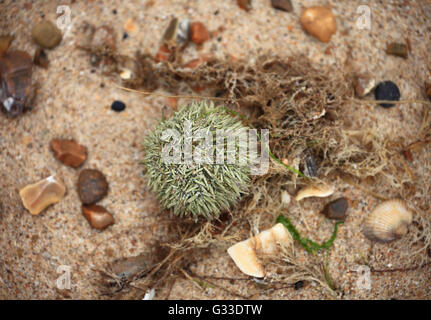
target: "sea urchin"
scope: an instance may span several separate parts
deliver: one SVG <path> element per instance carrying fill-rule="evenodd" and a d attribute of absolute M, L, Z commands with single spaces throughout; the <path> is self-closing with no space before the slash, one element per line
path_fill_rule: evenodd
<path fill-rule="evenodd" d="M 211 102 L 198 102 L 182 107 L 169 119 L 160 122 L 153 131 L 145 138 L 144 145 L 145 156 L 143 161 L 146 176 L 150 190 L 155 192 L 162 206 L 177 215 L 195 220 L 201 217 L 208 219 L 217 218 L 222 210 L 227 209 L 238 201 L 242 194 L 247 191 L 250 180 L 250 169 L 240 156 L 236 159 L 236 152 L 244 147 L 245 140 L 238 139 L 231 133 L 245 132 L 247 128 L 239 121 L 233 117 L 222 107 L 215 107 Z M 234 159 L 230 157 L 233 150 Z"/>

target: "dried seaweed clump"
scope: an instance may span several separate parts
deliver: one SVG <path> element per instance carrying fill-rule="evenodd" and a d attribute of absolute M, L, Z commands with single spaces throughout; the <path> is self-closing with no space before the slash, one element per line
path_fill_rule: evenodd
<path fill-rule="evenodd" d="M 170 210 L 176 215 L 196 220 L 201 217 L 208 219 L 218 218 L 221 211 L 227 209 L 237 201 L 248 190 L 250 170 L 246 163 L 241 163 L 240 161 L 217 163 L 215 150 L 219 151 L 220 144 L 216 144 L 215 133 L 220 130 L 227 132 L 235 132 L 246 129 L 241 122 L 230 115 L 221 107 L 214 107 L 213 103 L 199 102 L 183 107 L 168 120 L 161 122 L 152 133 L 147 136 L 144 142 L 144 147 L 146 154 L 143 162 L 146 169 L 146 175 L 150 189 L 157 194 L 159 200 L 163 207 Z M 240 147 L 240 140 L 235 138 L 235 150 Z M 223 138 L 223 153 L 226 157 L 226 145 Z M 200 152 L 200 157 L 195 156 Z"/>

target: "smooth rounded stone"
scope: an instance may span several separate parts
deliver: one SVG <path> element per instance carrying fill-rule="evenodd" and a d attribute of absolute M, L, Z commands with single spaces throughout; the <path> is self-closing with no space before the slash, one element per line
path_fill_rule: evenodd
<path fill-rule="evenodd" d="M 82 212 L 84 216 L 92 227 L 99 230 L 102 230 L 115 223 L 113 216 L 103 207 L 98 205 L 83 205 L 82 208 Z"/>
<path fill-rule="evenodd" d="M 78 183 L 78 192 L 80 199 L 83 204 L 92 204 L 102 199 L 107 194 L 108 190 L 108 183 L 104 174 L 99 171 L 95 169 L 85 169 L 80 172 Z"/>
<path fill-rule="evenodd" d="M 310 34 L 315 37 L 322 42 L 326 43 L 330 41 L 333 34 L 335 34 L 337 30 L 336 20 L 331 10 L 325 7 L 319 6 L 313 6 L 305 9 L 302 13 L 300 20 L 301 24 L 306 31 Z"/>
<path fill-rule="evenodd" d="M 339 220 L 345 220 L 345 219 L 347 215 L 346 213 L 348 208 L 348 202 L 346 198 L 345 197 L 341 197 L 327 204 L 324 208 L 322 212 L 328 219 Z"/>
<path fill-rule="evenodd" d="M 204 24 L 200 22 L 194 22 L 190 24 L 190 28 L 191 40 L 196 44 L 201 44 L 210 39 L 209 34 Z"/>
<path fill-rule="evenodd" d="M 397 85 L 391 81 L 383 81 L 385 82 L 380 82 L 375 89 L 375 98 L 376 100 L 380 100 L 399 101 L 401 96 L 399 89 Z M 382 103 L 379 105 L 385 108 L 389 108 L 395 106 L 395 104 L 386 103 Z"/>
<path fill-rule="evenodd" d="M 72 140 L 53 139 L 50 144 L 52 151 L 53 149 L 54 156 L 64 164 L 71 167 L 76 168 L 80 166 L 86 159 L 87 155 L 87 151 L 86 147 L 79 144 Z"/>
<path fill-rule="evenodd" d="M 116 100 L 112 103 L 111 108 L 113 111 L 120 112 L 124 110 L 125 110 L 126 106 L 124 102 Z"/>
<path fill-rule="evenodd" d="M 33 27 L 32 34 L 33 39 L 37 44 L 46 49 L 51 49 L 58 45 L 62 39 L 62 35 L 61 30 L 57 28 L 54 24 L 48 21 L 44 21 Z"/>
<path fill-rule="evenodd" d="M 19 192 L 22 202 L 24 206 L 31 214 L 36 215 L 40 213 L 47 207 L 52 204 L 59 202 L 63 197 L 66 191 L 64 184 L 55 176 L 51 176 L 33 184 L 28 185 L 21 189 Z"/>
<path fill-rule="evenodd" d="M 252 1 L 250 0 L 237 0 L 237 3 L 240 8 L 246 11 L 248 11 L 252 9 Z"/>

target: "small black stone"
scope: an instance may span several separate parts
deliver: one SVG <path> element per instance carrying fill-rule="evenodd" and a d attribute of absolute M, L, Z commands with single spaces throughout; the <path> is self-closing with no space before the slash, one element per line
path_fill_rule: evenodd
<path fill-rule="evenodd" d="M 385 82 L 380 82 L 377 86 L 375 90 L 375 96 L 376 100 L 382 100 L 399 101 L 401 96 L 399 89 L 396 84 L 391 81 L 383 81 Z M 395 104 L 383 103 L 379 105 L 385 108 L 389 108 L 395 106 Z"/>
<path fill-rule="evenodd" d="M 123 101 L 114 101 L 111 106 L 111 109 L 117 112 L 119 112 L 123 111 L 126 107 L 125 103 L 121 102 Z"/>
<path fill-rule="evenodd" d="M 128 38 L 128 33 L 126 32 L 123 33 L 123 38 L 122 39 L 124 40 Z"/>
<path fill-rule="evenodd" d="M 303 288 L 304 284 L 305 283 L 301 280 L 299 281 L 294 284 L 294 288 L 295 290 L 299 290 L 299 289 Z"/>
<path fill-rule="evenodd" d="M 112 12 L 115 16 L 117 14 L 117 10 L 115 9 L 113 9 Z"/>

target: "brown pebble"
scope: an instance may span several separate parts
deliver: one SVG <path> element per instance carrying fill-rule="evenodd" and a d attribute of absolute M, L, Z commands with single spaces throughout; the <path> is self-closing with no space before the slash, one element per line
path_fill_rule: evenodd
<path fill-rule="evenodd" d="M 42 22 L 33 27 L 32 34 L 33 40 L 39 45 L 44 48 L 48 49 L 52 49 L 60 43 L 62 36 L 61 30 L 57 28 L 54 24 L 48 21 L 42 21 Z"/>
<path fill-rule="evenodd" d="M 33 184 L 28 185 L 21 189 L 19 192 L 21 199 L 25 208 L 30 211 L 31 214 L 36 215 L 40 213 L 47 207 L 50 205 L 60 201 L 63 197 L 65 193 L 66 189 L 64 185 L 58 178 L 54 176 L 49 177 L 44 179 Z"/>
<path fill-rule="evenodd" d="M 87 152 L 86 147 L 79 144 L 72 140 L 53 139 L 50 144 L 56 158 L 66 165 L 75 168 L 79 167 L 86 160 Z"/>
<path fill-rule="evenodd" d="M 200 22 L 194 22 L 190 24 L 191 40 L 196 44 L 201 44 L 206 41 L 209 40 L 209 34 L 204 24 Z"/>
<path fill-rule="evenodd" d="M 345 197 L 341 197 L 327 204 L 324 208 L 322 212 L 328 219 L 339 220 L 345 220 L 348 207 L 348 202 L 346 198 Z"/>
<path fill-rule="evenodd" d="M 78 183 L 78 193 L 82 203 L 85 204 L 92 204 L 102 199 L 107 194 L 108 190 L 108 183 L 104 174 L 99 171 L 95 169 L 85 169 L 80 172 Z"/>
<path fill-rule="evenodd" d="M 305 9 L 302 13 L 300 20 L 301 24 L 306 31 L 310 34 L 315 37 L 322 42 L 326 43 L 330 41 L 332 36 L 337 30 L 336 20 L 331 10 L 325 7 L 319 6 L 313 6 Z"/>
<path fill-rule="evenodd" d="M 4 56 L 6 53 L 12 42 L 14 38 L 13 36 L 9 35 L 1 35 L 0 38 L 0 56 Z"/>
<path fill-rule="evenodd" d="M 237 3 L 240 8 L 244 10 L 248 11 L 252 9 L 252 1 L 250 0 L 237 0 Z"/>
<path fill-rule="evenodd" d="M 393 42 L 393 43 L 388 44 L 386 51 L 386 53 L 407 59 L 408 57 L 408 47 L 406 44 Z"/>
<path fill-rule="evenodd" d="M 292 12 L 293 11 L 293 7 L 291 1 L 292 0 L 271 0 L 271 3 L 273 8 L 288 12 Z"/>
<path fill-rule="evenodd" d="M 355 76 L 354 82 L 354 86 L 355 92 L 358 97 L 363 97 L 370 93 L 375 86 L 375 80 L 370 73 L 363 73 Z"/>
<path fill-rule="evenodd" d="M 82 208 L 82 212 L 84 216 L 92 227 L 99 230 L 102 230 L 115 223 L 113 216 L 103 207 L 98 205 L 83 205 Z"/>
<path fill-rule="evenodd" d="M 49 64 L 49 62 L 46 53 L 43 49 L 39 48 L 37 48 L 35 52 L 34 58 L 33 60 L 34 64 L 46 69 L 48 68 Z"/>
<path fill-rule="evenodd" d="M 431 100 L 431 83 L 430 83 L 426 85 L 426 93 L 427 97 Z"/>

